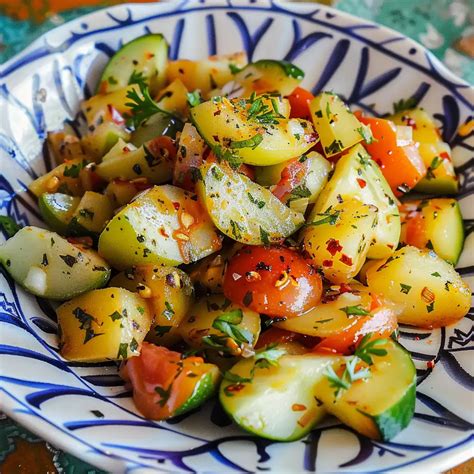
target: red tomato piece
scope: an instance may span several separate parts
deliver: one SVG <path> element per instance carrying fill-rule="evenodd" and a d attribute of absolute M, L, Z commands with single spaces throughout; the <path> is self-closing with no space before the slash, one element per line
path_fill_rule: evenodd
<path fill-rule="evenodd" d="M 289 161 L 287 166 L 282 171 L 280 180 L 273 189 L 272 192 L 277 198 L 284 202 L 286 197 L 298 186 L 305 180 L 309 163 L 306 161 L 302 163 L 297 159 Z"/>
<path fill-rule="evenodd" d="M 322 282 L 321 277 L 308 261 L 295 251 L 281 246 L 268 247 L 254 246 L 245 246 L 229 262 L 224 279 L 224 295 L 237 304 L 246 306 L 255 311 L 274 317 L 295 317 L 309 310 L 318 304 L 321 299 L 322 291 Z"/>
<path fill-rule="evenodd" d="M 300 118 L 308 120 L 311 120 L 311 116 L 309 106 L 310 102 L 314 99 L 314 95 L 309 91 L 300 87 L 298 87 L 287 97 L 290 103 L 291 108 L 290 115 L 291 118 Z"/>
<path fill-rule="evenodd" d="M 144 342 L 139 356 L 130 358 L 122 366 L 120 372 L 121 377 L 132 384 L 133 392 L 133 400 L 139 411 L 147 418 L 161 420 L 171 417 L 193 394 L 196 385 L 200 380 L 202 375 L 206 373 L 212 365 L 204 363 L 202 357 L 193 357 L 183 358 L 181 354 L 156 345 Z"/>

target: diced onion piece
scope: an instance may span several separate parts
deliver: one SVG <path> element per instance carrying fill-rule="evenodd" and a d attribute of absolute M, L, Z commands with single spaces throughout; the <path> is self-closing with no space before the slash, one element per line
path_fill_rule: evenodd
<path fill-rule="evenodd" d="M 24 281 L 24 286 L 28 289 L 32 290 L 36 294 L 42 295 L 45 294 L 47 287 L 47 276 L 46 272 L 42 269 L 33 265 L 29 270 L 27 275 Z"/>

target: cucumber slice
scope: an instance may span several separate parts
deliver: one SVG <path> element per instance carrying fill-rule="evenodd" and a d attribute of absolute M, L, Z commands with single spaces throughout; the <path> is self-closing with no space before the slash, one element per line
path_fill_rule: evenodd
<path fill-rule="evenodd" d="M 183 129 L 184 123 L 179 119 L 160 112 L 156 113 L 158 114 L 153 115 L 142 123 L 132 134 L 131 141 L 137 148 L 149 141 L 157 137 L 164 135 L 168 136 L 174 139 L 177 133 Z"/>
<path fill-rule="evenodd" d="M 90 191 L 86 191 L 79 203 L 69 224 L 68 230 L 71 235 L 77 235 L 81 236 L 88 235 L 95 237 L 103 230 L 107 222 L 113 216 L 113 208 L 111 202 L 107 196 L 102 194 Z"/>
<path fill-rule="evenodd" d="M 99 240 L 99 253 L 118 269 L 125 269 L 136 264 L 162 264 L 174 266 L 198 260 L 220 249 L 221 241 L 210 219 L 198 203 L 194 194 L 170 185 L 153 187 L 137 197 L 111 220 L 101 234 Z M 116 245 L 120 241 L 125 245 Z"/>
<path fill-rule="evenodd" d="M 241 360 L 230 370 L 232 380 L 224 379 L 220 386 L 219 399 L 224 409 L 241 428 L 262 437 L 279 441 L 292 441 L 302 438 L 324 417 L 326 410 L 319 405 L 315 398 L 315 388 L 324 377 L 326 369 L 340 359 L 336 356 L 323 356 L 311 354 L 303 355 L 283 355 L 278 360 L 278 365 L 259 365 L 254 358 Z"/>
<path fill-rule="evenodd" d="M 152 92 L 155 93 L 163 86 L 166 76 L 166 67 L 168 55 L 168 45 L 162 34 L 149 34 L 137 38 L 126 44 L 119 49 L 106 65 L 99 83 L 98 92 L 103 93 L 112 92 L 124 87 L 138 79 L 139 75 L 141 80 L 146 82 Z"/>
<path fill-rule="evenodd" d="M 253 63 L 249 64 L 234 76 L 234 80 L 245 87 L 245 95 L 253 91 L 258 93 L 263 92 L 276 91 L 285 96 L 289 95 L 297 87 L 304 77 L 304 72 L 296 66 L 286 61 L 264 59 Z"/>
<path fill-rule="evenodd" d="M 304 222 L 303 215 L 292 210 L 283 204 L 268 190 L 253 182 L 245 176 L 233 171 L 228 167 L 215 164 L 204 164 L 200 169 L 202 178 L 197 184 L 197 192 L 200 200 L 206 208 L 216 227 L 228 236 L 239 242 L 254 245 L 277 243 L 294 233 Z"/>
<path fill-rule="evenodd" d="M 413 211 L 417 217 L 420 212 L 423 219 L 424 226 L 422 239 L 427 241 L 426 246 L 433 249 L 437 255 L 456 266 L 464 245 L 464 229 L 462 216 L 458 202 L 454 199 L 444 198 L 438 198 L 419 201 L 405 201 L 401 208 L 401 212 L 406 211 L 405 221 L 402 225 L 402 231 L 401 242 L 405 244 L 418 246 L 416 242 L 411 242 L 411 239 L 406 230 L 407 223 L 412 217 Z"/>
<path fill-rule="evenodd" d="M 249 119 L 252 105 L 261 100 L 263 106 L 263 99 L 268 100 L 268 98 L 258 98 L 253 102 L 236 99 L 230 101 L 224 97 L 216 97 L 208 101 L 196 106 L 191 109 L 190 118 L 202 137 L 219 157 L 227 154 L 236 157 L 245 163 L 260 166 L 267 166 L 283 162 L 302 155 L 315 145 L 317 138 L 312 125 L 309 121 L 298 119 L 275 118 L 269 123 L 262 124 L 256 119 Z"/>
<path fill-rule="evenodd" d="M 409 352 L 393 340 L 387 339 L 384 344 L 376 347 L 384 350 L 388 353 L 383 356 L 372 355 L 373 365 L 369 367 L 371 377 L 355 381 L 348 389 L 336 395 L 336 390 L 327 376 L 324 378 L 313 393 L 323 404 L 324 409 L 358 432 L 371 438 L 386 441 L 391 439 L 409 424 L 414 414 L 416 390 L 416 370 Z"/>
<path fill-rule="evenodd" d="M 384 258 L 390 256 L 398 246 L 400 234 L 400 219 L 395 197 L 377 165 L 363 147 L 359 144 L 352 148 L 340 158 L 335 167 L 334 173 L 321 193 L 307 222 L 319 221 L 318 214 L 326 213 L 331 214 L 331 209 L 343 200 L 350 198 L 355 198 L 368 205 L 375 205 L 378 209 L 378 221 L 375 231 L 374 240 L 367 253 L 367 258 Z"/>
<path fill-rule="evenodd" d="M 81 198 L 59 193 L 44 193 L 39 197 L 38 204 L 41 215 L 48 226 L 54 231 L 64 235 L 67 233 L 68 225 L 73 216 L 74 212 L 79 204 Z"/>
<path fill-rule="evenodd" d="M 94 250 L 73 245 L 57 234 L 37 227 L 29 226 L 23 228 L 0 247 L 0 260 L 14 280 L 35 295 L 56 300 L 66 300 L 89 290 L 105 286 L 110 276 L 110 269 L 107 263 Z"/>

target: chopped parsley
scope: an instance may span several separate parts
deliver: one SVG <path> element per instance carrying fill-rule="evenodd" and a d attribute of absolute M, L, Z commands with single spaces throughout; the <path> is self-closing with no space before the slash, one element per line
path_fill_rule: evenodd
<path fill-rule="evenodd" d="M 187 93 L 187 101 L 190 106 L 190 107 L 194 107 L 201 104 L 201 96 L 199 90 L 195 90 L 192 92 Z"/>
<path fill-rule="evenodd" d="M 401 286 L 400 292 L 406 294 L 408 294 L 410 291 L 412 287 L 412 286 L 401 283 L 400 284 L 400 288 Z"/>
<path fill-rule="evenodd" d="M 261 240 L 264 245 L 268 245 L 270 244 L 269 233 L 264 229 L 260 226 L 260 236 Z"/>
<path fill-rule="evenodd" d="M 415 108 L 417 106 L 417 102 L 416 98 L 412 97 L 411 97 L 407 99 L 402 99 L 397 102 L 393 103 L 393 107 L 394 113 L 397 113 L 405 111 L 411 109 Z"/>
<path fill-rule="evenodd" d="M 349 306 L 341 308 L 339 309 L 342 311 L 348 316 L 353 316 L 351 315 L 360 316 L 365 316 L 369 314 L 369 311 L 365 310 L 359 303 L 359 305 Z"/>
<path fill-rule="evenodd" d="M 372 356 L 384 356 L 388 354 L 387 350 L 380 347 L 387 343 L 387 339 L 379 339 L 371 340 L 372 333 L 368 333 L 363 337 L 358 346 L 354 354 L 369 365 L 373 364 Z"/>
<path fill-rule="evenodd" d="M 76 307 L 72 312 L 74 316 L 80 323 L 79 329 L 86 331 L 85 332 L 83 344 L 85 344 L 93 338 L 104 334 L 102 333 L 96 333 L 92 327 L 92 322 L 98 324 L 95 318 L 91 315 L 87 313 L 80 307 Z"/>
<path fill-rule="evenodd" d="M 12 237 L 23 227 L 16 223 L 14 219 L 8 216 L 0 216 L 0 228 L 2 228 L 8 238 Z"/>
<path fill-rule="evenodd" d="M 134 70 L 133 71 L 128 81 L 128 85 L 134 84 L 138 84 L 140 88 L 146 88 L 147 86 L 147 79 L 144 75 L 142 71 L 138 71 Z"/>
<path fill-rule="evenodd" d="M 167 320 L 171 320 L 173 317 L 175 313 L 175 312 L 172 307 L 168 301 L 165 301 L 165 308 L 162 312 L 162 314 Z"/>
<path fill-rule="evenodd" d="M 255 204 L 259 209 L 263 208 L 265 205 L 265 201 L 261 200 L 255 199 L 250 192 L 247 192 L 247 195 L 251 203 Z"/>
<path fill-rule="evenodd" d="M 250 138 L 245 140 L 235 141 L 231 141 L 229 145 L 231 149 L 250 148 L 255 149 L 263 140 L 263 135 L 258 133 L 257 134 Z"/>

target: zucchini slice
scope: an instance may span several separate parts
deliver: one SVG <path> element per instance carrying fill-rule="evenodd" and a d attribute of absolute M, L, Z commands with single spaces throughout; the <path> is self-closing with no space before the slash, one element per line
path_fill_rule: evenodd
<path fill-rule="evenodd" d="M 57 234 L 37 227 L 29 226 L 23 228 L 0 247 L 0 261 L 14 280 L 35 295 L 55 300 L 66 300 L 89 290 L 105 286 L 110 276 L 110 269 L 106 261 L 101 258 L 94 250 L 72 244 Z"/>
<path fill-rule="evenodd" d="M 149 87 L 152 93 L 156 93 L 164 84 L 166 77 L 166 68 L 168 57 L 168 45 L 162 34 L 148 34 L 135 39 L 120 48 L 109 61 L 106 65 L 99 83 L 98 92 L 103 93 L 107 93 L 115 91 L 132 83 L 145 82 Z"/>
<path fill-rule="evenodd" d="M 284 96 L 290 95 L 299 84 L 304 77 L 304 72 L 296 66 L 286 61 L 263 59 L 250 64 L 245 67 L 234 76 L 234 81 L 240 84 L 244 87 L 244 96 L 248 96 L 253 91 L 259 93 L 271 91 L 275 91 Z"/>
<path fill-rule="evenodd" d="M 183 127 L 183 122 L 176 117 L 165 114 L 161 112 L 158 112 L 140 124 L 140 125 L 132 134 L 131 139 L 131 143 L 137 147 L 139 147 L 149 141 L 160 136 L 166 135 L 174 139 L 176 136 L 177 132 L 181 131 Z"/>
<path fill-rule="evenodd" d="M 174 266 L 199 260 L 221 248 L 221 241 L 211 220 L 196 200 L 196 195 L 173 186 L 164 185 L 154 187 L 142 193 L 111 219 L 99 238 L 99 253 L 118 269 L 125 269 L 137 264 L 162 264 Z M 116 245 L 122 241 L 125 245 Z"/>
<path fill-rule="evenodd" d="M 400 209 L 402 217 L 402 226 L 401 243 L 415 246 L 419 248 L 432 248 L 436 254 L 451 264 L 456 265 L 458 261 L 464 245 L 464 229 L 462 216 L 458 202 L 454 199 L 444 198 L 438 198 L 419 201 L 405 201 Z M 422 223 L 418 229 L 418 222 L 421 218 Z"/>
<path fill-rule="evenodd" d="M 302 438 L 325 416 L 326 411 L 315 399 L 315 388 L 324 377 L 327 368 L 338 361 L 338 356 L 324 356 L 312 354 L 298 355 L 283 355 L 272 364 L 262 361 L 263 352 L 252 358 L 239 361 L 225 376 L 219 391 L 219 399 L 224 409 L 241 428 L 262 437 L 279 441 L 292 441 Z M 278 347 L 269 351 L 278 351 Z"/>
<path fill-rule="evenodd" d="M 192 108 L 190 114 L 191 120 L 201 135 L 217 156 L 231 155 L 248 164 L 263 166 L 267 166 L 283 162 L 300 156 L 313 147 L 317 140 L 312 124 L 306 120 L 282 118 L 271 108 L 265 109 L 264 99 L 268 101 L 266 97 L 259 97 L 253 100 L 234 99 L 230 101 L 224 97 L 216 97 Z M 266 116 L 262 118 L 255 110 Z"/>
<path fill-rule="evenodd" d="M 294 233 L 304 222 L 303 215 L 292 210 L 279 201 L 270 191 L 253 182 L 245 176 L 233 171 L 227 166 L 212 163 L 203 165 L 200 169 L 202 179 L 197 182 L 197 192 L 200 200 L 207 210 L 216 227 L 228 236 L 239 242 L 252 245 L 257 245 L 277 243 Z"/>
<path fill-rule="evenodd" d="M 80 197 L 75 197 L 60 193 L 44 193 L 39 197 L 38 204 L 40 212 L 46 224 L 55 232 L 65 235 L 68 229 L 68 225 L 72 218 L 76 209 L 78 206 L 81 199 Z"/>
<path fill-rule="evenodd" d="M 400 345 L 391 339 L 385 339 L 385 344 L 376 347 L 387 351 L 385 356 L 372 355 L 373 365 L 369 366 L 370 377 L 354 381 L 347 390 L 338 393 L 328 376 L 324 377 L 313 393 L 323 404 L 323 408 L 360 433 L 373 439 L 389 441 L 409 424 L 414 414 L 416 390 L 416 370 L 409 352 Z M 345 360 L 335 372 L 339 375 L 349 360 Z"/>
<path fill-rule="evenodd" d="M 359 144 L 352 148 L 340 158 L 335 167 L 334 173 L 328 183 L 320 194 L 313 210 L 307 222 L 318 221 L 318 214 L 327 214 L 328 220 L 333 213 L 332 209 L 347 198 L 355 198 L 368 205 L 373 205 L 378 208 L 378 221 L 375 231 L 374 240 L 367 253 L 367 258 L 384 258 L 390 256 L 398 246 L 400 234 L 400 219 L 396 199 L 377 165 L 363 147 Z"/>

